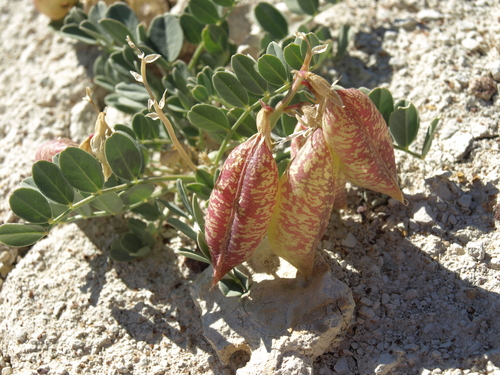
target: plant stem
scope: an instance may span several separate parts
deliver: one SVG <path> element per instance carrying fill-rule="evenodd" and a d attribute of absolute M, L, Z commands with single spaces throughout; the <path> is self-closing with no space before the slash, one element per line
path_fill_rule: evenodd
<path fill-rule="evenodd" d="M 409 149 L 405 148 L 402 147 L 395 144 L 393 145 L 394 149 L 395 149 L 403 151 L 411 155 L 416 158 L 423 160 L 424 159 L 421 155 L 411 151 Z"/>
<path fill-rule="evenodd" d="M 141 76 L 145 87 L 153 103 L 154 108 L 156 113 L 164 125 L 171 140 L 177 150 L 183 159 L 186 163 L 193 171 L 197 171 L 197 166 L 194 164 L 185 151 L 183 147 L 176 136 L 175 131 L 171 123 L 164 113 L 162 109 L 159 105 L 156 99 L 147 82 L 147 78 L 146 67 L 147 63 L 143 57 L 141 60 Z"/>
<path fill-rule="evenodd" d="M 155 183 L 166 181 L 175 181 L 179 179 L 186 181 L 195 181 L 194 176 L 176 175 L 169 175 L 171 176 L 153 177 L 149 177 L 133 181 L 119 185 L 109 188 L 103 189 L 98 192 L 91 195 L 74 204 L 69 208 L 58 216 L 52 220 L 51 224 L 54 225 L 64 221 L 69 214 L 73 211 L 82 207 L 90 203 L 101 196 L 108 193 L 119 192 L 126 189 L 136 185 L 144 184 Z M 71 218 L 65 221 L 67 222 L 75 221 Z M 157 194 L 153 194 L 151 197 L 155 198 Z M 104 215 L 97 215 L 100 216 L 106 216 Z M 161 192 L 164 190 L 162 188 Z M 142 204 L 143 202 L 139 202 Z"/>
<path fill-rule="evenodd" d="M 187 67 L 192 73 L 194 73 L 194 69 L 201 55 L 204 50 L 205 46 L 204 47 L 204 42 L 201 42 L 197 47 L 191 58 Z"/>
<path fill-rule="evenodd" d="M 244 112 L 233 125 L 221 144 L 219 151 L 213 163 L 217 166 L 220 162 L 225 151 L 226 151 L 227 145 L 235 133 L 238 128 L 243 122 L 246 117 L 252 112 L 260 106 L 260 102 L 258 101 L 250 106 L 246 107 Z M 289 82 L 283 86 L 278 89 L 274 92 L 265 94 L 262 100 L 265 102 L 267 101 L 275 95 L 286 91 L 290 86 Z"/>

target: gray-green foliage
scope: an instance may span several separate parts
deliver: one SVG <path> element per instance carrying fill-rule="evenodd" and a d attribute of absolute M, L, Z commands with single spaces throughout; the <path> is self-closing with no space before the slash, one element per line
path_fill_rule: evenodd
<path fill-rule="evenodd" d="M 10 246 L 28 246 L 40 240 L 57 224 L 87 218 L 132 212 L 140 217 L 128 219 L 128 231 L 112 244 L 111 257 L 119 261 L 129 261 L 146 255 L 151 251 L 165 224 L 172 226 L 196 243 L 196 247 L 180 249 L 179 254 L 207 263 L 212 263 L 204 234 L 203 201 L 208 199 L 219 174 L 219 167 L 225 153 L 240 142 L 256 133 L 255 115 L 262 103 L 276 104 L 290 88 L 293 69 L 300 69 L 309 48 L 328 43 L 328 48 L 321 54 L 314 55 L 311 67 L 318 68 L 329 59 L 339 59 L 347 52 L 350 27 L 342 27 L 335 42 L 330 41 L 330 31 L 324 28 L 308 29 L 309 21 L 322 10 L 317 0 L 286 0 L 289 9 L 306 17 L 299 31 L 306 33 L 308 43 L 292 34 L 286 18 L 269 3 L 259 3 L 255 9 L 255 17 L 265 32 L 261 42 L 262 50 L 258 58 L 236 53 L 236 46 L 231 42 L 226 17 L 235 5 L 233 0 L 190 0 L 187 8 L 181 16 L 166 14 L 156 16 L 146 29 L 126 3 L 117 3 L 107 7 L 102 1 L 93 6 L 88 14 L 74 7 L 64 21 L 61 31 L 64 35 L 99 47 L 102 53 L 94 64 L 94 82 L 109 92 L 104 103 L 134 115 L 131 125 L 118 124 L 105 142 L 104 153 L 112 173 L 106 181 L 100 161 L 79 148 L 68 148 L 54 158 L 54 162 L 40 161 L 33 166 L 33 177 L 26 179 L 10 198 L 11 209 L 27 224 L 5 224 L 0 227 L 0 241 Z M 395 103 L 388 89 L 376 89 L 368 93 L 383 115 L 396 142 L 395 147 L 424 158 L 430 147 L 437 122 L 433 121 L 427 132 L 421 155 L 408 150 L 419 130 L 418 112 L 410 102 L 404 100 Z M 148 115 L 151 110 L 151 94 L 155 98 L 163 97 L 159 104 L 176 137 L 184 140 L 194 153 L 205 153 L 205 165 L 192 172 L 176 161 L 169 165 L 168 157 L 175 154 L 172 136 L 156 117 Z M 243 296 L 251 286 L 244 275 L 236 270 L 220 283 L 223 294 Z M 297 120 L 293 117 L 283 115 L 274 130 L 278 136 L 285 137 L 293 133 Z M 137 49 L 151 56 L 158 54 L 156 61 L 147 66 L 143 77 Z M 275 156 L 281 171 L 287 166 L 289 154 L 286 150 L 279 150 Z M 306 90 L 298 92 L 290 104 L 311 101 L 311 95 Z M 187 57 L 179 58 L 186 40 L 197 48 Z M 127 36 L 133 44 L 126 43 Z"/>

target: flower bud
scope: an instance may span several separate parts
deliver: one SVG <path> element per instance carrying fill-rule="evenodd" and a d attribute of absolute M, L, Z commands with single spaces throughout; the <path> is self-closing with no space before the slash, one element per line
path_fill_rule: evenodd
<path fill-rule="evenodd" d="M 40 146 L 36 152 L 35 157 L 35 161 L 44 160 L 52 162 L 52 157 L 59 153 L 68 147 L 78 147 L 78 144 L 67 138 L 60 138 L 62 137 L 49 141 Z"/>
<path fill-rule="evenodd" d="M 269 113 L 266 109 L 262 109 L 257 117 L 258 133 L 234 149 L 227 158 L 210 197 L 205 223 L 207 243 L 210 249 L 214 269 L 212 285 L 216 285 L 225 274 L 235 267 L 249 259 L 265 235 L 276 201 L 278 181 L 278 171 L 270 147 L 270 130 L 268 117 Z"/>

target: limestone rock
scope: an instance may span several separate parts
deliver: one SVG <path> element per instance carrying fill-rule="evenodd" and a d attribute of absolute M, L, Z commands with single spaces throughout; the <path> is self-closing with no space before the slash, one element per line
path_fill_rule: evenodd
<path fill-rule="evenodd" d="M 244 351 L 250 355 L 250 359 L 246 366 L 237 371 L 237 375 L 254 374 L 312 374 L 313 360 L 327 349 L 331 344 L 348 326 L 353 315 L 354 303 L 351 293 L 348 287 L 333 277 L 323 258 L 318 254 L 312 279 L 307 282 L 296 274 L 296 269 L 282 259 L 277 269 L 277 256 L 266 254 L 267 259 L 253 259 L 246 271 L 251 273 L 252 281 L 256 282 L 247 298 L 240 300 L 226 297 L 216 288 L 210 291 L 212 268 L 206 269 L 193 284 L 191 293 L 201 312 L 204 336 L 212 345 L 223 363 L 229 364 L 231 356 L 238 351 Z M 267 265 L 274 269 L 273 274 L 255 273 L 255 269 L 261 269 Z M 257 258 L 265 253 L 262 249 L 257 252 Z"/>

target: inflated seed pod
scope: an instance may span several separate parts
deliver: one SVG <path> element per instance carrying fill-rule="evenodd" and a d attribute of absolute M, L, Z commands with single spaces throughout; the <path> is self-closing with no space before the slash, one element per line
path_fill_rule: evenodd
<path fill-rule="evenodd" d="M 56 139 L 49 141 L 40 146 L 36 152 L 35 157 L 35 161 L 44 160 L 52 162 L 52 157 L 64 150 L 68 147 L 76 147 L 79 145 L 70 139 L 61 137 Z"/>
<path fill-rule="evenodd" d="M 327 103 L 323 118 L 323 130 L 325 139 L 333 154 L 337 155 L 341 162 L 341 169 L 347 180 L 356 185 L 386 194 L 402 202 L 404 198 L 398 184 L 393 144 L 388 128 L 383 117 L 369 97 L 361 91 L 354 89 L 336 90 L 342 101 L 343 107 L 332 101 Z"/>
<path fill-rule="evenodd" d="M 214 269 L 212 285 L 216 285 L 224 275 L 232 269 L 250 258 L 256 248 L 264 237 L 276 202 L 278 182 L 278 169 L 270 149 L 270 130 L 267 110 L 262 109 L 257 118 L 258 133 L 234 149 L 226 160 L 210 198 L 205 221 L 206 240 L 211 252 L 212 261 Z"/>
<path fill-rule="evenodd" d="M 316 247 L 326 228 L 333 207 L 339 168 L 339 161 L 332 156 L 328 147 L 325 142 L 323 132 L 319 128 L 313 131 L 290 164 L 288 170 L 280 177 L 277 203 L 268 230 L 268 239 L 272 250 L 299 270 L 306 278 L 311 276 L 313 266 Z"/>
<path fill-rule="evenodd" d="M 337 182 L 335 186 L 335 199 L 333 207 L 333 209 L 337 210 L 342 209 L 346 209 L 347 207 L 346 188 L 346 178 L 344 174 L 344 173 L 339 170 L 337 178 Z"/>

